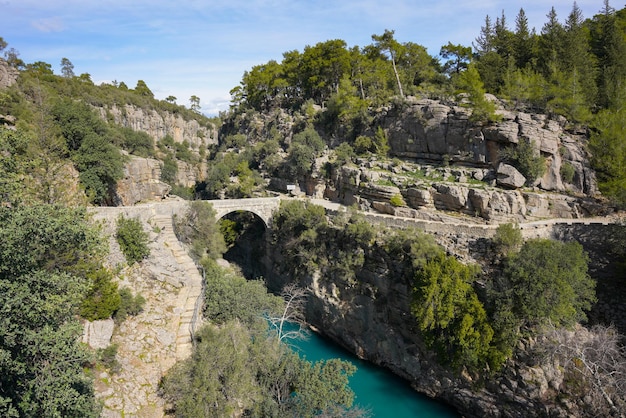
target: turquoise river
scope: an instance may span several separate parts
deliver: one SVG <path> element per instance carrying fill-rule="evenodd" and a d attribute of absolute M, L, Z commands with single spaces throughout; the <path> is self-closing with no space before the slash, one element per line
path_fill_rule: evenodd
<path fill-rule="evenodd" d="M 350 379 L 350 387 L 355 393 L 355 403 L 369 410 L 372 418 L 459 418 L 459 413 L 444 405 L 414 391 L 406 381 L 379 367 L 359 359 L 345 350 L 315 333 L 311 333 L 308 339 L 292 341 L 292 346 L 300 355 L 313 362 L 333 358 L 338 358 L 352 362 L 359 369 Z"/>

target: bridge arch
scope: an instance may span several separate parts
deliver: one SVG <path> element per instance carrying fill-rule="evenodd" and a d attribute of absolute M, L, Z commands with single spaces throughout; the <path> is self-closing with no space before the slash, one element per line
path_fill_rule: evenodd
<path fill-rule="evenodd" d="M 231 213 L 242 211 L 250 212 L 260 218 L 264 223 L 266 228 L 270 229 L 273 212 L 279 208 L 280 204 L 280 198 L 276 197 L 271 198 L 255 198 L 235 199 L 213 200 L 209 200 L 216 214 L 216 221 Z"/>

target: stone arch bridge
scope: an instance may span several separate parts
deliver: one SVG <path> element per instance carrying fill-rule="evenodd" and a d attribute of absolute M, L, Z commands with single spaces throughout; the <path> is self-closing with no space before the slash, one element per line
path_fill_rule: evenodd
<path fill-rule="evenodd" d="M 102 207 L 90 208 L 96 219 L 116 219 L 121 215 L 128 217 L 135 217 L 147 222 L 154 217 L 166 217 L 170 218 L 175 215 L 182 216 L 186 211 L 190 202 L 179 198 L 174 199 L 167 199 L 162 201 L 139 204 L 132 206 Z M 241 211 L 247 211 L 252 213 L 259 217 L 264 223 L 267 228 L 271 227 L 271 221 L 273 213 L 280 207 L 281 197 L 270 197 L 268 198 L 251 198 L 235 199 L 213 200 L 204 200 L 211 204 L 216 214 L 215 218 L 217 220 L 230 213 Z"/>
<path fill-rule="evenodd" d="M 219 219 L 230 213 L 240 211 L 247 211 L 254 214 L 264 221 L 266 227 L 270 226 L 272 216 L 273 212 L 279 208 L 281 199 L 278 197 L 272 197 L 270 198 L 254 198 L 234 199 L 212 200 L 207 201 L 211 204 L 216 213 L 216 219 Z"/>

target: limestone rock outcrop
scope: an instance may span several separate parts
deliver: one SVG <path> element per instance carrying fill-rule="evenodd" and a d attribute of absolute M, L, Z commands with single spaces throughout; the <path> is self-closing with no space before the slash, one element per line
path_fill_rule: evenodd
<path fill-rule="evenodd" d="M 479 124 L 471 122 L 469 118 L 471 111 L 467 108 L 430 99 L 409 99 L 404 106 L 394 106 L 381 110 L 376 117 L 377 123 L 382 126 L 387 135 L 392 155 L 413 160 L 440 163 L 452 163 L 496 169 L 500 161 L 500 151 L 506 147 L 515 147 L 521 139 L 527 141 L 535 147 L 535 152 L 544 157 L 546 164 L 545 175 L 536 183 L 541 189 L 549 191 L 571 190 L 593 196 L 597 191 L 594 174 L 589 165 L 585 150 L 586 134 L 569 127 L 565 119 L 550 119 L 546 115 L 507 111 L 501 107 L 498 111 L 502 121 L 491 124 Z M 574 176 L 565 183 L 561 177 L 561 168 L 566 163 L 574 169 Z"/>
<path fill-rule="evenodd" d="M 364 209 L 371 208 L 383 213 L 424 219 L 424 215 L 418 211 L 431 211 L 454 212 L 481 218 L 490 222 L 516 222 L 554 217 L 559 218 L 579 218 L 589 216 L 607 215 L 611 210 L 594 199 L 583 195 L 569 195 L 560 193 L 543 191 L 539 189 L 512 187 L 525 181 L 524 177 L 512 166 L 501 164 L 498 172 L 477 168 L 440 168 L 436 170 L 429 167 L 404 163 L 402 172 L 381 171 L 385 163 L 369 163 L 370 168 L 348 166 L 343 166 L 334 170 L 323 194 L 326 198 L 350 205 L 357 203 Z M 390 203 L 391 197 L 401 193 L 407 207 L 403 208 L 394 208 Z M 509 185 L 509 187 L 497 187 L 498 184 Z"/>
<path fill-rule="evenodd" d="M 153 109 L 140 108 L 133 105 L 128 104 L 124 106 L 114 105 L 110 107 L 100 107 L 96 108 L 102 119 L 106 120 L 110 120 L 119 125 L 138 131 L 147 133 L 156 141 L 163 139 L 168 135 L 177 143 L 183 143 L 185 140 L 192 148 L 197 149 L 201 146 L 206 146 L 212 144 L 217 144 L 218 133 L 216 127 L 211 124 L 202 127 L 196 120 L 185 120 L 181 115 L 168 112 L 159 112 Z"/>
<path fill-rule="evenodd" d="M 102 349 L 106 348 L 110 345 L 115 325 L 113 319 L 106 319 L 108 320 L 85 321 L 82 342 L 94 349 Z"/>
<path fill-rule="evenodd" d="M 118 181 L 113 194 L 113 203 L 117 206 L 130 206 L 142 201 L 165 198 L 171 189 L 169 185 L 160 181 L 161 173 L 161 164 L 158 160 L 133 156 L 129 156 L 129 159 L 124 168 L 124 177 Z"/>
<path fill-rule="evenodd" d="M 13 67 L 9 65 L 7 61 L 1 58 L 0 59 L 0 90 L 11 86 L 16 83 L 19 75 L 19 71 Z"/>
<path fill-rule="evenodd" d="M 197 165 L 193 165 L 186 162 L 178 160 L 177 162 L 178 170 L 177 168 L 176 184 L 180 185 L 187 188 L 192 187 L 198 182 L 204 180 L 206 176 L 206 163 L 201 163 Z"/>

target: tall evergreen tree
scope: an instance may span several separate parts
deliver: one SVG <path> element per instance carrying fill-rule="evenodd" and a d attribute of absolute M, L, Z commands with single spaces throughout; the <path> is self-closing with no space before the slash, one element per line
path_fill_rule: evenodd
<path fill-rule="evenodd" d="M 598 60 L 597 84 L 598 88 L 598 105 L 603 108 L 617 108 L 623 103 L 624 97 L 621 96 L 626 78 L 626 44 L 625 35 L 619 26 L 615 11 L 610 5 L 608 0 L 605 0 L 603 9 L 599 15 L 595 16 L 592 25 L 593 50 Z"/>
<path fill-rule="evenodd" d="M 524 68 L 531 61 L 533 54 L 533 49 L 534 35 L 529 28 L 528 23 L 528 19 L 523 8 L 519 12 L 516 18 L 516 29 L 513 38 L 513 53 L 516 65 L 519 68 Z"/>
<path fill-rule="evenodd" d="M 591 48 L 588 31 L 584 25 L 584 18 L 581 10 L 575 1 L 572 9 L 565 23 L 565 34 L 563 56 L 563 61 L 565 68 L 569 68 L 574 72 L 573 76 L 580 84 L 583 90 L 582 93 L 586 98 L 588 103 L 592 103 L 596 96 L 595 73 L 595 58 L 591 52 Z"/>
<path fill-rule="evenodd" d="M 473 46 L 479 56 L 483 56 L 489 53 L 494 51 L 493 39 L 495 35 L 490 16 L 488 14 L 485 19 L 485 24 L 481 28 L 480 34 L 475 40 Z"/>
<path fill-rule="evenodd" d="M 503 10 L 501 17 L 497 18 L 494 28 L 494 37 L 493 41 L 496 52 L 506 61 L 514 53 L 514 34 L 508 27 L 506 17 Z"/>
<path fill-rule="evenodd" d="M 400 43 L 395 40 L 394 35 L 394 31 L 386 30 L 383 35 L 372 35 L 372 39 L 377 47 L 382 51 L 389 54 L 389 58 L 391 59 L 392 67 L 395 75 L 400 96 L 404 98 L 404 94 L 400 77 L 397 67 L 396 62 L 397 56 L 401 53 L 400 51 L 401 47 Z"/>
<path fill-rule="evenodd" d="M 539 58 L 538 67 L 544 76 L 549 76 L 555 65 L 560 68 L 559 61 L 562 54 L 562 41 L 564 33 L 563 27 L 558 20 L 556 11 L 553 6 L 547 16 L 548 20 L 542 28 L 538 47 L 539 51 Z"/>
<path fill-rule="evenodd" d="M 502 84 L 503 74 L 506 68 L 507 62 L 500 53 L 499 48 L 500 41 L 496 38 L 498 33 L 502 36 L 502 20 L 498 18 L 495 26 L 492 26 L 491 18 L 487 15 L 485 19 L 485 24 L 481 29 L 480 35 L 476 39 L 474 45 L 478 57 L 476 67 L 483 81 L 485 89 L 490 92 L 494 93 L 498 92 Z"/>

